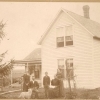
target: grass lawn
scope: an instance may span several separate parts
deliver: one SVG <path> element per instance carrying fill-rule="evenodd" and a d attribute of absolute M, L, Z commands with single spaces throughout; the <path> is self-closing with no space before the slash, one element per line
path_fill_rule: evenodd
<path fill-rule="evenodd" d="M 88 90 L 84 89 L 77 89 L 76 93 L 77 91 L 77 98 L 82 99 L 98 99 L 98 98 L 100 95 L 100 88 L 96 89 L 86 89 Z"/>
<path fill-rule="evenodd" d="M 77 95 L 76 99 L 98 99 L 98 96 L 100 96 L 100 89 L 92 89 L 90 90 L 89 88 L 87 91 L 86 89 L 77 89 L 75 92 Z M 13 93 L 7 93 L 8 94 L 0 95 L 0 99 L 18 99 L 18 96 L 20 95 L 21 91 L 13 92 Z M 5 92 L 5 91 L 13 91 L 13 90 L 19 90 L 20 89 L 20 87 L 9 87 L 8 88 L 6 87 L 3 92 Z M 44 94 L 44 89 L 42 88 L 39 89 L 40 92 L 39 92 L 39 97 L 40 99 L 46 99 L 44 98 L 45 96 L 44 96 L 45 94 Z M 66 93 L 66 99 L 69 99 L 69 95 L 67 94 L 68 93 L 68 89 L 65 89 L 65 93 Z M 61 99 L 61 98 L 58 98 L 58 99 Z M 63 98 L 62 99 L 63 99 Z"/>
<path fill-rule="evenodd" d="M 17 91 L 18 92 L 9 93 L 1 95 L 0 94 L 0 99 L 18 99 L 19 94 L 20 96 L 21 91 Z M 41 91 L 39 93 L 39 97 L 40 99 L 44 99 L 44 89 L 43 88 L 38 90 Z M 15 90 L 15 88 L 11 89 L 14 90 Z M 16 89 L 18 90 L 18 88 Z"/>

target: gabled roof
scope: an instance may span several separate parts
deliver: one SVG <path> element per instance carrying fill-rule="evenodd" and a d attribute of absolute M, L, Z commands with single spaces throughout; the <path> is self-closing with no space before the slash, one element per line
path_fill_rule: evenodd
<path fill-rule="evenodd" d="M 61 9 L 57 16 L 51 24 L 50 26 L 45 33 L 40 39 L 38 43 L 39 44 L 41 44 L 46 35 L 51 28 L 54 23 L 62 11 L 66 13 L 67 14 L 72 18 L 78 23 L 86 30 L 94 37 L 100 38 L 100 23 L 96 22 L 92 20 L 79 15 L 70 11 L 63 9 Z"/>
<path fill-rule="evenodd" d="M 63 10 L 67 12 L 65 13 L 68 13 L 70 15 L 76 20 L 89 31 L 94 35 L 92 36 L 95 36 L 100 37 L 100 23 L 97 22 L 92 20 L 79 15 L 69 11 L 65 10 Z"/>
<path fill-rule="evenodd" d="M 31 52 L 28 56 L 23 59 L 24 61 L 28 61 L 39 60 L 41 59 L 41 48 L 37 48 Z"/>

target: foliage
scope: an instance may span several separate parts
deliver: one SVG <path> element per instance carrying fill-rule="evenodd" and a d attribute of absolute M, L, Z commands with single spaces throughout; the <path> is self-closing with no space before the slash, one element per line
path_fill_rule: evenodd
<path fill-rule="evenodd" d="M 2 76 L 6 76 L 10 74 L 11 72 L 12 67 L 13 68 L 12 62 L 14 61 L 12 59 L 9 63 L 5 63 L 1 65 L 0 66 L 0 73 Z"/>
<path fill-rule="evenodd" d="M 7 51 L 1 54 L 0 55 L 0 75 L 5 76 L 9 75 L 11 70 L 13 66 L 12 65 L 13 60 L 12 60 L 8 63 L 1 64 L 3 60 L 3 57 L 4 59 L 6 52 L 7 54 Z M 0 39 L 3 39 L 5 35 L 4 30 L 3 30 L 6 24 L 2 23 L 4 22 L 2 20 L 0 23 Z"/>
<path fill-rule="evenodd" d="M 76 98 L 81 99 L 98 99 L 98 98 L 100 95 L 100 89 L 78 89 L 76 90 L 77 96 Z"/>
<path fill-rule="evenodd" d="M 9 86 L 11 83 L 11 79 L 8 77 L 4 77 L 3 80 L 3 84 L 4 88 L 5 86 Z"/>
<path fill-rule="evenodd" d="M 17 78 L 13 78 L 13 83 L 17 83 L 17 81 L 20 85 L 22 83 L 22 79 L 19 77 Z"/>
<path fill-rule="evenodd" d="M 3 39 L 5 35 L 4 31 L 3 30 L 6 24 L 5 22 L 4 24 L 2 20 L 0 23 L 0 39 Z"/>

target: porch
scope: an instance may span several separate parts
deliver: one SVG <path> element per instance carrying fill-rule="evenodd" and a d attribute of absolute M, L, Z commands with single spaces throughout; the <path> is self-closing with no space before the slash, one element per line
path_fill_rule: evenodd
<path fill-rule="evenodd" d="M 28 71 L 30 76 L 34 74 L 36 79 L 36 82 L 37 80 L 40 84 L 41 82 L 41 80 L 42 76 L 41 78 L 42 71 L 41 60 L 39 59 L 37 60 L 30 61 L 20 60 L 15 60 L 13 63 L 14 68 L 15 67 L 19 66 L 22 67 L 23 66 L 25 68 L 24 73 Z M 12 69 L 11 78 L 11 84 L 12 82 L 13 74 L 12 76 L 13 71 Z M 20 77 L 21 77 L 21 76 L 20 75 Z M 31 81 L 31 78 L 30 79 Z"/>

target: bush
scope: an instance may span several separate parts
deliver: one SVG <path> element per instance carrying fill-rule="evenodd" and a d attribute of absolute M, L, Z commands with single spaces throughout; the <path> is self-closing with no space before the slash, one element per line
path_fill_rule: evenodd
<path fill-rule="evenodd" d="M 99 95 L 100 91 L 100 90 L 94 89 L 77 89 L 76 93 L 77 91 L 77 98 L 82 99 L 98 99 L 98 97 L 100 94 Z"/>
<path fill-rule="evenodd" d="M 0 99 L 7 99 L 7 97 L 3 95 L 0 95 Z"/>
<path fill-rule="evenodd" d="M 75 99 L 77 97 L 77 93 L 73 92 L 71 92 L 71 94 L 68 92 L 66 92 L 66 96 L 65 99 Z"/>
<path fill-rule="evenodd" d="M 17 77 L 19 78 L 13 78 L 13 83 L 17 83 L 17 81 L 20 85 L 22 81 L 21 78 Z"/>
<path fill-rule="evenodd" d="M 12 80 L 12 83 L 16 83 L 17 81 L 16 77 L 15 79 L 14 77 Z"/>
<path fill-rule="evenodd" d="M 89 92 L 85 91 L 82 93 L 81 92 L 80 98 L 84 99 L 88 99 L 89 97 Z"/>
<path fill-rule="evenodd" d="M 10 78 L 6 77 L 4 77 L 3 80 L 3 84 L 4 88 L 5 86 L 9 86 L 11 82 Z"/>

